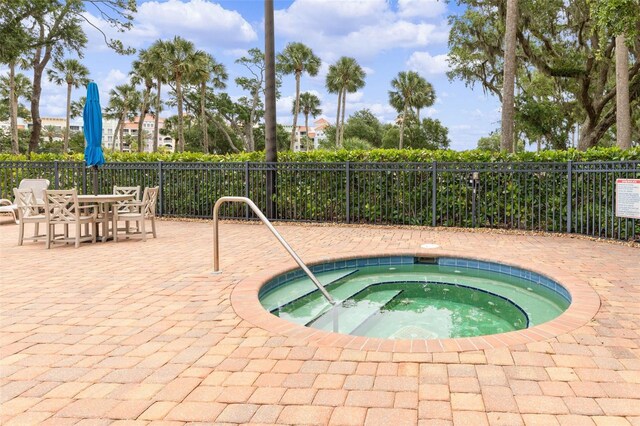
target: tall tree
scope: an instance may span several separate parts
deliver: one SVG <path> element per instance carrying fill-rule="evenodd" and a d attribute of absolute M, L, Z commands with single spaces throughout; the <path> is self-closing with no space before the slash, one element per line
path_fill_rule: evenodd
<path fill-rule="evenodd" d="M 338 101 L 336 125 L 336 146 L 341 147 L 344 136 L 344 124 L 346 108 L 346 94 L 355 92 L 364 86 L 366 74 L 362 68 L 353 57 L 341 57 L 336 63 L 330 66 L 326 79 L 326 88 L 331 93 L 338 93 Z"/>
<path fill-rule="evenodd" d="M 105 116 L 109 118 L 115 118 L 119 121 L 116 127 L 116 132 L 118 136 L 119 149 L 122 153 L 124 146 L 124 127 L 127 121 L 131 120 L 135 117 L 135 113 L 140 104 L 140 94 L 132 84 L 125 84 L 117 86 L 109 92 L 110 98 L 106 110 Z M 114 133 L 114 143 L 112 149 L 114 151 L 116 146 L 115 139 L 116 135 Z"/>
<path fill-rule="evenodd" d="M 192 81 L 198 86 L 200 105 L 200 123 L 203 135 L 202 145 L 205 153 L 209 153 L 209 126 L 206 108 L 206 104 L 208 93 L 208 83 L 211 83 L 212 89 L 223 89 L 227 87 L 225 82 L 228 77 L 225 66 L 215 60 L 214 56 L 202 51 L 198 51 L 194 56 L 194 66 L 191 76 Z"/>
<path fill-rule="evenodd" d="M 254 131 L 256 124 L 264 115 L 264 106 L 263 99 L 265 95 L 266 70 L 265 55 L 259 48 L 253 48 L 249 50 L 247 55 L 236 60 L 236 63 L 242 65 L 250 75 L 235 78 L 235 83 L 244 90 L 248 92 L 248 96 L 240 98 L 236 104 L 243 117 L 243 124 L 240 132 L 243 136 L 245 150 L 251 152 L 256 150 L 256 142 L 254 136 Z M 278 90 L 280 86 L 281 82 L 278 74 L 276 72 L 275 81 L 275 92 L 276 100 L 279 95 Z"/>
<path fill-rule="evenodd" d="M 148 60 L 150 68 L 155 79 L 156 92 L 154 112 L 154 124 L 153 147 L 153 152 L 158 151 L 159 130 L 159 115 L 162 108 L 162 98 L 161 100 L 162 85 L 167 82 L 168 76 L 168 67 L 167 56 L 165 55 L 166 47 L 166 41 L 158 40 L 152 44 L 147 51 L 146 59 Z"/>
<path fill-rule="evenodd" d="M 595 146 L 605 135 L 615 122 L 616 110 L 615 68 L 614 63 L 615 39 L 610 32 L 595 31 L 594 15 L 588 4 L 601 4 L 606 8 L 618 0 L 598 1 L 573 1 L 569 2 L 539 1 L 532 2 L 520 0 L 518 7 L 519 24 L 516 31 L 519 71 L 517 82 L 519 92 L 523 89 L 520 81 L 522 76 L 535 70 L 552 79 L 556 86 L 564 88 L 568 99 L 577 102 L 578 116 L 582 121 L 578 146 L 582 150 Z M 449 79 L 459 78 L 469 85 L 480 83 L 485 90 L 491 92 L 502 100 L 502 93 L 504 64 L 503 43 L 505 31 L 503 23 L 506 12 L 504 0 L 460 0 L 466 11 L 451 18 L 450 47 L 449 61 L 451 68 Z M 628 44 L 631 64 L 628 68 L 630 103 L 632 109 L 640 99 L 640 43 L 636 33 Z M 624 14 L 637 26 L 640 19 L 640 14 L 631 12 Z M 637 11 L 638 0 L 619 0 L 631 4 L 631 11 Z"/>
<path fill-rule="evenodd" d="M 19 154 L 19 144 L 17 118 L 25 115 L 20 113 L 26 110 L 19 102 L 21 98 L 28 99 L 31 95 L 31 81 L 22 73 L 15 73 L 15 62 L 10 65 L 9 76 L 0 76 L 0 94 L 6 101 L 9 108 L 9 113 L 12 153 L 15 155 Z"/>
<path fill-rule="evenodd" d="M 53 64 L 53 68 L 47 70 L 49 80 L 58 85 L 67 84 L 66 115 L 66 124 L 64 134 L 63 152 L 66 153 L 69 148 L 69 136 L 71 112 L 71 100 L 72 88 L 77 88 L 88 85 L 89 79 L 89 70 L 76 59 L 67 59 L 63 61 L 56 59 Z"/>
<path fill-rule="evenodd" d="M 299 107 L 300 95 L 300 82 L 302 73 L 305 72 L 311 76 L 317 75 L 321 64 L 320 58 L 316 56 L 310 48 L 303 44 L 298 42 L 294 42 L 288 44 L 282 52 L 277 55 L 277 65 L 280 71 L 285 75 L 294 74 L 296 83 L 295 100 L 295 105 L 293 117 L 293 125 L 291 135 L 290 147 L 293 151 L 295 140 L 295 136 L 297 128 L 297 119 L 300 111 Z"/>
<path fill-rule="evenodd" d="M 133 61 L 132 66 L 132 71 L 130 72 L 131 82 L 134 85 L 143 84 L 143 91 L 142 100 L 139 109 L 139 116 L 137 138 L 138 152 L 144 152 L 143 133 L 144 122 L 149 109 L 149 100 L 154 84 L 154 65 L 152 56 L 148 50 L 140 50 L 138 59 Z"/>
<path fill-rule="evenodd" d="M 47 65 L 52 58 L 61 58 L 63 51 L 75 53 L 80 57 L 87 40 L 82 25 L 87 24 L 103 32 L 87 13 L 86 4 L 95 2 L 47 0 L 12 0 L 9 6 L 0 8 L 3 19 L 0 24 L 0 32 L 3 42 L 3 51 L 0 55 L 3 59 L 16 53 L 28 56 L 33 68 L 33 87 L 31 101 L 32 129 L 28 153 L 36 150 L 40 139 L 41 125 L 39 106 L 42 88 L 42 76 Z M 100 18 L 118 30 L 130 29 L 133 18 L 132 14 L 136 9 L 136 2 L 132 0 L 101 0 L 99 8 L 101 14 Z M 106 44 L 120 53 L 130 53 L 131 49 L 125 49 L 121 41 L 105 38 Z"/>
<path fill-rule="evenodd" d="M 617 145 L 622 149 L 630 149 L 632 142 L 632 127 L 630 101 L 629 63 L 629 49 L 626 42 L 640 44 L 640 2 L 636 0 L 623 0 L 601 1 L 590 0 L 589 5 L 595 18 L 597 30 L 602 38 L 609 34 L 615 38 L 616 111 L 616 137 Z"/>
<path fill-rule="evenodd" d="M 308 120 L 310 115 L 315 118 L 318 115 L 322 113 L 322 110 L 318 107 L 320 107 L 320 99 L 315 95 L 309 92 L 301 93 L 300 100 L 300 104 L 299 106 L 302 112 L 305 117 L 305 126 L 306 136 L 308 140 L 306 144 L 306 151 L 309 151 L 309 145 L 313 143 L 312 139 L 309 136 L 309 131 Z M 292 113 L 295 109 L 295 102 L 292 106 Z"/>
<path fill-rule="evenodd" d="M 276 106 L 276 72 L 275 49 L 274 22 L 274 7 L 273 0 L 265 0 L 264 6 L 265 22 L 265 104 L 265 158 L 267 162 L 273 163 L 277 162 Z M 276 211 L 275 197 L 276 195 L 276 173 L 272 170 L 268 170 L 266 176 L 267 216 L 271 218 L 275 217 Z"/>
<path fill-rule="evenodd" d="M 414 107 L 418 104 L 422 106 L 423 102 L 424 92 L 426 87 L 430 86 L 428 82 L 416 72 L 412 71 L 402 71 L 390 82 L 393 90 L 389 91 L 389 97 L 390 103 L 401 115 L 401 122 L 399 140 L 399 149 L 403 149 L 404 129 L 409 116 L 410 108 Z"/>
<path fill-rule="evenodd" d="M 501 143 L 501 150 L 511 152 L 515 152 L 515 134 L 514 129 L 515 107 L 515 93 L 516 59 L 517 29 L 518 23 L 518 0 L 506 0 L 507 7 L 506 8 L 504 47 L 504 70 L 503 85 L 501 133 L 502 138 Z"/>
<path fill-rule="evenodd" d="M 197 54 L 193 43 L 179 36 L 175 36 L 173 40 L 166 43 L 165 50 L 166 58 L 169 65 L 169 72 L 172 80 L 175 84 L 175 88 L 178 112 L 178 136 L 177 147 L 178 152 L 184 152 L 184 118 L 183 95 L 182 90 L 183 80 L 189 80 L 191 71 L 193 71 Z"/>

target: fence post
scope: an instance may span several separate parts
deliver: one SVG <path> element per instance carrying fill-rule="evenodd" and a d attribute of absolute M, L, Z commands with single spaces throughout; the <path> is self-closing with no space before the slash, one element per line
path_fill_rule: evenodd
<path fill-rule="evenodd" d="M 158 180 L 159 184 L 158 199 L 158 215 L 162 217 L 163 211 L 163 181 L 164 183 L 162 161 L 161 159 L 159 162 L 158 160 Z"/>
<path fill-rule="evenodd" d="M 245 175 L 245 195 L 243 195 L 247 198 L 250 198 L 250 178 L 249 165 L 249 161 L 245 161 L 244 167 Z M 245 219 L 249 220 L 249 206 L 245 204 Z"/>
<path fill-rule="evenodd" d="M 350 161 L 346 161 L 345 167 L 346 175 L 345 189 L 346 201 L 346 223 L 349 224 L 350 222 Z"/>
<path fill-rule="evenodd" d="M 437 201 L 436 199 L 437 195 L 437 161 L 433 161 L 432 164 L 432 226 L 436 228 L 437 221 L 436 223 Z"/>
<path fill-rule="evenodd" d="M 567 214 L 567 219 L 566 224 L 567 228 L 566 232 L 571 234 L 572 230 L 572 199 L 571 201 L 572 195 L 572 161 L 568 159 L 567 166 L 567 210 L 566 208 Z"/>
<path fill-rule="evenodd" d="M 59 162 L 58 160 L 54 160 L 54 187 L 57 191 L 59 188 Z"/>
<path fill-rule="evenodd" d="M 87 171 L 86 162 L 83 162 L 82 165 L 82 185 L 83 193 L 86 194 L 87 194 Z"/>

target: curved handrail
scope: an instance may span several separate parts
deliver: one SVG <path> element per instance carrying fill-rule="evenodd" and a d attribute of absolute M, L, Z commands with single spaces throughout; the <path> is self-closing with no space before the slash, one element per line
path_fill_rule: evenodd
<path fill-rule="evenodd" d="M 214 241 L 213 245 L 214 261 L 214 272 L 219 272 L 219 254 L 218 211 L 220 206 L 226 202 L 241 202 L 247 204 L 272 233 L 293 258 L 301 268 L 308 276 L 325 298 L 334 306 L 336 302 L 295 252 L 273 226 L 251 199 L 245 197 L 229 196 L 225 196 L 218 199 L 213 208 L 213 219 L 214 231 L 213 235 Z"/>

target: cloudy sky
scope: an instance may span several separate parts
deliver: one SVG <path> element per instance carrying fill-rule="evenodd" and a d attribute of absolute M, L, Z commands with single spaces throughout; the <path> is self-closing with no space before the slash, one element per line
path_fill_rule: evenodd
<path fill-rule="evenodd" d="M 474 149 L 478 138 L 499 127 L 499 104 L 495 98 L 485 96 L 480 88 L 472 90 L 460 82 L 449 82 L 446 76 L 447 64 L 448 16 L 460 12 L 454 2 L 446 3 L 441 0 L 275 0 L 276 51 L 280 51 L 289 41 L 305 42 L 322 60 L 322 69 L 317 77 L 302 76 L 301 90 L 315 92 L 322 101 L 323 115 L 333 123 L 336 109 L 336 95 L 328 94 L 324 88 L 325 76 L 329 65 L 343 55 L 355 57 L 367 72 L 366 86 L 358 92 L 347 96 L 347 114 L 367 107 L 384 122 L 392 121 L 396 114 L 387 101 L 390 82 L 400 71 L 415 70 L 434 85 L 437 101 L 425 114 L 438 119 L 449 129 L 453 150 Z M 234 78 L 243 74 L 243 69 L 234 65 L 234 61 L 252 47 L 264 49 L 262 0 L 156 0 L 138 2 L 138 10 L 132 31 L 117 35 L 125 44 L 137 48 L 145 48 L 159 38 L 166 39 L 178 35 L 193 41 L 197 48 L 205 50 L 227 66 L 230 76 L 227 91 L 233 96 L 242 96 L 242 91 L 233 84 Z M 104 104 L 111 88 L 126 81 L 133 57 L 119 56 L 106 47 L 99 32 L 88 26 L 89 46 L 82 61 L 91 71 L 91 76 L 99 85 Z M 64 116 L 65 90 L 45 81 L 41 105 L 43 116 Z M 293 77 L 283 80 L 282 98 L 278 102 L 278 121 L 283 124 L 291 122 L 290 110 L 295 88 Z M 109 34 L 116 35 L 97 18 L 92 17 Z M 83 96 L 83 90 L 76 90 L 73 97 Z"/>

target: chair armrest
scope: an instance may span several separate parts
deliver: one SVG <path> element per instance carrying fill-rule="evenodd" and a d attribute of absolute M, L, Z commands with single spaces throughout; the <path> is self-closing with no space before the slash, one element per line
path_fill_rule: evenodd
<path fill-rule="evenodd" d="M 144 203 L 140 202 L 127 202 L 117 206 L 120 207 L 139 207 L 144 205 Z"/>
<path fill-rule="evenodd" d="M 6 199 L 0 199 L 0 205 L 11 205 L 14 203 L 10 200 Z"/>
<path fill-rule="evenodd" d="M 98 205 L 82 205 L 77 208 L 81 210 L 88 209 L 97 209 L 98 207 Z"/>

